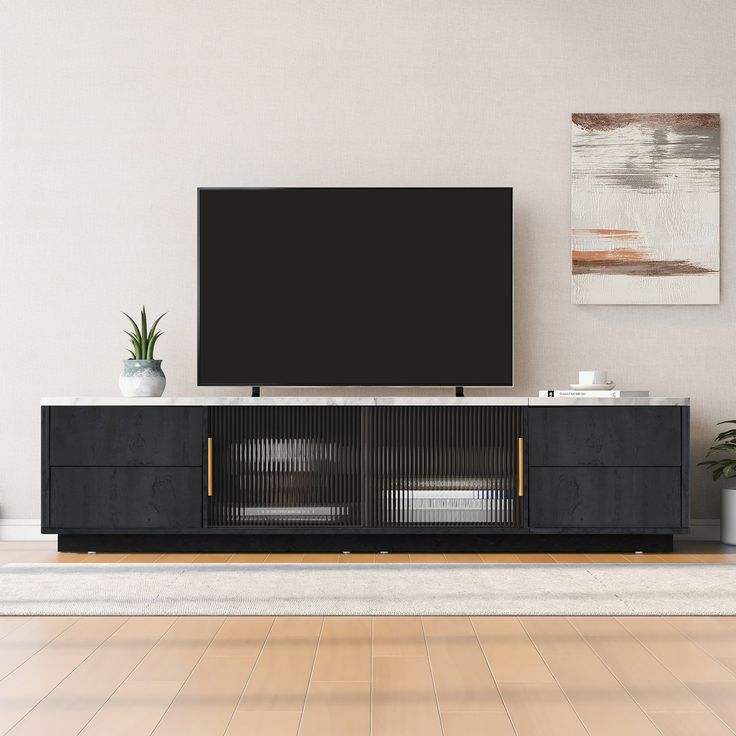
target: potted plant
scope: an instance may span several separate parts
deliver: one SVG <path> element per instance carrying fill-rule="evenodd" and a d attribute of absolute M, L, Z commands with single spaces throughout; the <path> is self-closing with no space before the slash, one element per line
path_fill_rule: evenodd
<path fill-rule="evenodd" d="M 732 428 L 721 432 L 716 438 L 715 443 L 706 454 L 706 458 L 720 454 L 720 457 L 698 463 L 709 467 L 715 480 L 722 478 L 728 479 L 736 477 L 736 429 Z M 731 487 L 726 487 L 721 489 L 721 541 L 725 544 L 736 545 L 736 483 Z M 727 420 L 718 424 L 736 424 L 736 420 Z"/>
<path fill-rule="evenodd" d="M 161 360 L 154 359 L 154 350 L 156 343 L 162 332 L 155 330 L 165 313 L 155 320 L 149 329 L 144 305 L 141 312 L 140 325 L 127 314 L 123 312 L 132 325 L 133 332 L 125 331 L 132 344 L 132 349 L 128 350 L 132 357 L 123 361 L 123 369 L 119 378 L 119 384 L 122 395 L 126 397 L 157 397 L 162 395 L 166 384 L 166 378 L 161 368 Z"/>

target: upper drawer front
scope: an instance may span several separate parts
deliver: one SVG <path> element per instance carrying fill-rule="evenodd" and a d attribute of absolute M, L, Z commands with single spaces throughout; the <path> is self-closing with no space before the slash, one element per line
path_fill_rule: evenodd
<path fill-rule="evenodd" d="M 86 406 L 82 407 L 52 407 L 50 411 L 50 464 L 77 466 L 202 466 L 203 446 L 204 409 L 200 407 L 134 407 Z"/>
<path fill-rule="evenodd" d="M 681 462 L 681 407 L 662 407 L 532 407 L 529 412 L 529 464 L 533 466 L 679 466 Z"/>

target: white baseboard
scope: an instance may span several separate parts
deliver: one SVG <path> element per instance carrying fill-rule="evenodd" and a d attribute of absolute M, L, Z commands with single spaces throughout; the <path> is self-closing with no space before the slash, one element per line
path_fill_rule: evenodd
<path fill-rule="evenodd" d="M 720 541 L 720 519 L 699 519 L 691 521 L 690 533 L 686 535 L 675 535 L 675 540 L 682 541 L 690 540 L 695 541 Z"/>
<path fill-rule="evenodd" d="M 0 519 L 0 541 L 41 541 L 56 542 L 58 536 L 50 534 L 41 534 L 41 527 L 39 519 Z"/>

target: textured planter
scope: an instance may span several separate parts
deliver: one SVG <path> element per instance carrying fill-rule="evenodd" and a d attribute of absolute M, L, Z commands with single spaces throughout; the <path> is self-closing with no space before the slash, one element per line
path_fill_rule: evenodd
<path fill-rule="evenodd" d="M 722 543 L 730 545 L 736 545 L 736 488 L 724 488 L 721 492 L 721 539 Z"/>
<path fill-rule="evenodd" d="M 123 361 L 123 369 L 119 378 L 119 386 L 123 397 L 158 397 L 162 395 L 166 384 L 166 378 L 161 368 L 161 360 L 135 360 L 129 359 Z"/>

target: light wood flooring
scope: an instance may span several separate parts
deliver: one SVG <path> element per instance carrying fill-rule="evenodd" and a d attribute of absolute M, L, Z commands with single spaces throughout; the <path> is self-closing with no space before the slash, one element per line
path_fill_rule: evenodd
<path fill-rule="evenodd" d="M 276 617 L 135 617 L 40 618 L 0 617 L 0 734 L 38 736 L 91 735 L 262 736 L 439 736 L 588 734 L 702 736 L 736 735 L 736 617 L 665 618 L 461 617 Z M 317 562 L 571 562 L 736 562 L 736 549 L 711 544 L 683 545 L 672 555 L 73 555 L 56 553 L 49 543 L 0 543 L 0 565 L 10 562 L 264 562 L 312 561 Z"/>

